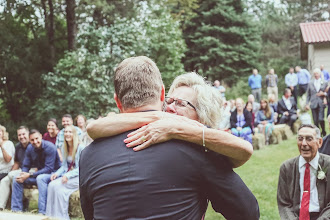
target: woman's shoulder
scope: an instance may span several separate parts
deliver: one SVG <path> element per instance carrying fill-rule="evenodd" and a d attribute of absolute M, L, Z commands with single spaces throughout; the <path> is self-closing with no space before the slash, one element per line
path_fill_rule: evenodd
<path fill-rule="evenodd" d="M 7 139 L 4 143 L 4 147 L 8 147 L 15 148 L 15 147 L 12 141 L 8 140 Z"/>

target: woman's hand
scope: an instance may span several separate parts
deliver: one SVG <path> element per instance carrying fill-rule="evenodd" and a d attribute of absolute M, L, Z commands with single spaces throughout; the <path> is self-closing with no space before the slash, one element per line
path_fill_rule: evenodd
<path fill-rule="evenodd" d="M 68 179 L 66 176 L 63 176 L 62 179 L 62 184 L 63 184 L 67 183 Z"/>
<path fill-rule="evenodd" d="M 57 174 L 52 174 L 50 178 L 51 181 L 55 180 L 57 178 Z"/>
<path fill-rule="evenodd" d="M 167 117 L 144 126 L 129 134 L 128 133 L 128 138 L 124 140 L 127 147 L 134 147 L 133 150 L 138 151 L 146 148 L 154 144 L 164 142 L 174 138 L 177 129 L 184 125 L 184 124 L 192 126 L 197 126 L 202 127 L 203 125 L 196 121 L 186 118 L 182 116 L 173 115 L 167 116 Z"/>

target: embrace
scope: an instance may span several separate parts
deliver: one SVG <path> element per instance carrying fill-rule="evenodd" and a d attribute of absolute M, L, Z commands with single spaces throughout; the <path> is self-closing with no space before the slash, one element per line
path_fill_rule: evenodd
<path fill-rule="evenodd" d="M 113 114 L 93 122 L 87 127 L 87 131 L 94 141 L 82 151 L 80 159 L 80 168 L 79 183 L 82 209 L 86 220 L 97 219 L 203 219 L 209 202 L 215 211 L 220 213 L 227 219 L 233 220 L 238 219 L 254 220 L 259 218 L 259 206 L 255 197 L 237 174 L 233 171 L 233 167 L 241 166 L 249 159 L 253 151 L 250 143 L 228 133 L 215 129 L 221 117 L 222 101 L 221 94 L 205 83 L 204 79 L 196 73 L 183 74 L 175 79 L 166 98 L 164 87 L 159 70 L 154 62 L 148 58 L 141 56 L 126 59 L 119 64 L 116 70 L 114 79 L 115 91 L 114 97 L 121 114 Z"/>

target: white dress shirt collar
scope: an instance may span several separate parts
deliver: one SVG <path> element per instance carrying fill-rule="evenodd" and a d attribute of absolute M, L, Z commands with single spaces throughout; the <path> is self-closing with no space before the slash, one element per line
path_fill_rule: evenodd
<path fill-rule="evenodd" d="M 312 161 L 309 162 L 310 166 L 310 199 L 309 212 L 320 212 L 320 208 L 318 198 L 318 192 L 316 184 L 317 177 L 317 173 L 319 157 L 319 153 L 317 152 L 316 156 L 314 157 Z M 303 190 L 304 184 L 304 178 L 305 168 L 306 170 L 305 164 L 307 163 L 303 157 L 299 155 L 299 165 L 298 163 L 299 168 L 299 172 L 300 176 L 299 180 L 300 192 L 300 201 L 301 201 L 304 189 Z"/>
<path fill-rule="evenodd" d="M 292 104 L 289 97 L 288 99 L 284 96 L 282 96 L 282 98 L 284 102 L 284 103 L 289 111 L 290 109 L 291 111 L 292 105 Z"/>

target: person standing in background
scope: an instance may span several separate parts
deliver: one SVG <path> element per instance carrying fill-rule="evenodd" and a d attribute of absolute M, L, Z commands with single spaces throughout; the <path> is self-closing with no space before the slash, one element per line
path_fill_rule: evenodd
<path fill-rule="evenodd" d="M 278 89 L 277 85 L 278 81 L 278 77 L 276 73 L 275 75 L 274 69 L 270 69 L 268 75 L 266 75 L 266 79 L 267 91 L 268 95 L 273 94 L 275 97 L 275 102 L 279 101 L 278 100 Z"/>
<path fill-rule="evenodd" d="M 324 69 L 324 65 L 321 65 L 320 68 L 321 72 L 322 70 L 323 76 L 325 81 L 328 82 L 330 78 L 329 72 L 328 71 Z"/>
<path fill-rule="evenodd" d="M 295 69 L 297 73 L 299 88 L 299 96 L 301 96 L 305 94 L 307 90 L 308 84 L 310 80 L 311 76 L 308 70 L 304 69 L 300 69 L 302 68 L 300 66 L 296 66 Z"/>
<path fill-rule="evenodd" d="M 218 90 L 221 94 L 223 99 L 226 100 L 225 93 L 226 90 L 225 87 L 224 88 L 221 84 L 220 86 L 220 82 L 219 80 L 215 80 L 214 83 L 214 88 Z"/>
<path fill-rule="evenodd" d="M 296 103 L 297 103 L 298 89 L 298 78 L 296 73 L 294 73 L 294 68 L 290 66 L 289 73 L 286 74 L 285 79 L 285 83 L 287 87 L 291 89 L 291 92 L 294 98 Z"/>
<path fill-rule="evenodd" d="M 260 102 L 261 98 L 261 94 L 262 90 L 261 88 L 262 76 L 258 74 L 258 70 L 257 69 L 253 69 L 253 73 L 248 79 L 248 83 L 251 88 L 252 92 L 252 94 L 255 98 L 256 102 Z"/>

